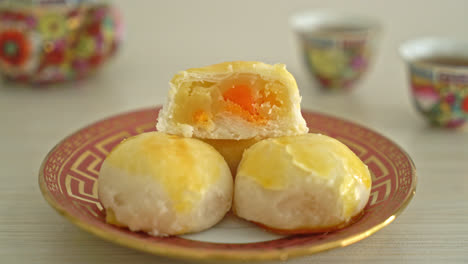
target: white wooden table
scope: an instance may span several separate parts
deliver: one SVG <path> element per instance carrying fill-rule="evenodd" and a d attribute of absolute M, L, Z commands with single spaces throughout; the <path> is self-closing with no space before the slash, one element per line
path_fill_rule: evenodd
<path fill-rule="evenodd" d="M 404 67 L 396 52 L 397 44 L 408 38 L 427 35 L 436 35 L 466 38 L 468 1 L 340 1 L 336 0 L 278 1 L 146 1 L 116 1 L 122 8 L 127 23 L 127 41 L 119 56 L 97 76 L 78 84 L 67 84 L 46 89 L 35 89 L 14 86 L 0 82 L 0 263 L 183 263 L 121 247 L 102 240 L 79 229 L 57 214 L 41 196 L 37 182 L 39 166 L 46 153 L 63 137 L 92 122 L 121 112 L 164 103 L 169 79 L 179 70 L 230 60 L 256 60 L 287 63 L 289 69 L 296 77 L 303 96 L 303 108 L 324 112 L 363 124 L 382 133 L 403 147 L 415 161 L 419 178 L 416 196 L 405 211 L 389 226 L 357 244 L 307 257 L 293 259 L 289 263 L 329 262 L 334 263 L 445 263 L 449 262 L 468 263 L 468 133 L 430 129 L 411 106 Z M 288 16 L 296 10 L 322 7 L 374 15 L 382 20 L 385 28 L 376 63 L 365 80 L 354 92 L 346 95 L 330 95 L 318 93 L 300 62 L 294 37 L 288 25 Z"/>

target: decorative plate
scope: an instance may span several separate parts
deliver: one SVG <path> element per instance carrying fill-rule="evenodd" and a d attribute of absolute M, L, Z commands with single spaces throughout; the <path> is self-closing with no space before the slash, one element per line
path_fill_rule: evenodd
<path fill-rule="evenodd" d="M 390 223 L 403 211 L 415 193 L 416 182 L 415 167 L 409 156 L 393 142 L 379 134 L 356 124 L 319 113 L 304 111 L 303 115 L 311 132 L 319 132 L 336 138 L 352 149 L 368 166 L 372 175 L 372 188 L 370 198 L 363 215 L 357 222 L 339 231 L 323 234 L 282 236 L 269 233 L 230 214 L 221 223 L 204 232 L 184 236 L 164 237 L 154 237 L 141 233 L 137 233 L 105 223 L 105 214 L 97 196 L 98 177 L 101 164 L 110 150 L 125 138 L 142 132 L 154 130 L 157 114 L 160 108 L 151 108 L 122 114 L 93 124 L 69 136 L 52 149 L 43 162 L 39 174 L 39 185 L 44 196 L 51 206 L 73 223 L 85 230 L 107 240 L 126 246 L 155 254 L 190 259 L 224 259 L 247 260 L 285 259 L 295 256 L 311 254 L 330 249 L 349 245 L 369 236 Z"/>

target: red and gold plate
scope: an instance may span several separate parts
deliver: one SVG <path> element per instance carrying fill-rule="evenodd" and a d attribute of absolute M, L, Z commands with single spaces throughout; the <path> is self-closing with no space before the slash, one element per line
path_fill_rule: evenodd
<path fill-rule="evenodd" d="M 304 111 L 303 115 L 311 131 L 326 134 L 339 140 L 352 149 L 368 166 L 372 175 L 372 188 L 370 198 L 361 218 L 353 224 L 338 231 L 323 234 L 282 236 L 269 233 L 252 224 L 228 215 L 221 223 L 210 229 L 201 233 L 184 236 L 164 237 L 155 237 L 110 225 L 105 222 L 105 214 L 97 196 L 97 188 L 99 172 L 102 162 L 114 146 L 130 136 L 155 129 L 155 121 L 160 107 L 121 114 L 93 124 L 69 136 L 52 149 L 44 160 L 39 173 L 39 184 L 44 197 L 57 211 L 79 227 L 102 238 L 125 246 L 160 255 L 192 259 L 224 259 L 247 260 L 286 259 L 290 257 L 311 254 L 338 247 L 343 247 L 356 242 L 369 236 L 390 223 L 403 211 L 415 193 L 416 181 L 415 167 L 409 156 L 397 145 L 380 134 L 356 124 L 316 112 Z"/>

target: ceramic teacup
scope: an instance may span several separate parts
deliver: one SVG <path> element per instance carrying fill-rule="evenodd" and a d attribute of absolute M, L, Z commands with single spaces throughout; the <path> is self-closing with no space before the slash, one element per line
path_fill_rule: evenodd
<path fill-rule="evenodd" d="M 415 106 L 429 121 L 433 125 L 450 128 L 455 128 L 464 126 L 468 121 L 468 42 L 463 42 L 455 40 L 438 38 L 424 38 L 405 42 L 400 47 L 400 53 L 406 63 L 409 74 L 410 85 Z"/>
<path fill-rule="evenodd" d="M 310 72 L 316 79 L 321 87 L 325 90 L 331 90 L 335 91 L 350 90 L 369 68 L 376 46 L 381 27 L 378 21 L 368 17 L 343 14 L 327 11 L 313 11 L 309 12 L 297 13 L 291 17 L 291 24 L 298 36 L 302 50 L 304 60 Z"/>

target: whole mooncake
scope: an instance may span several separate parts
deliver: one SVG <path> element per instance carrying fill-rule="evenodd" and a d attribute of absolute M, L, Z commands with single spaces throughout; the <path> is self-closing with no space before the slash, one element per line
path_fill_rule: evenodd
<path fill-rule="evenodd" d="M 285 65 L 281 64 L 271 65 L 259 62 L 247 61 L 235 61 L 182 71 L 174 76 L 170 83 L 170 89 L 168 99 L 159 114 L 157 126 L 158 130 L 166 133 L 205 139 L 223 139 L 234 140 L 295 135 L 307 133 L 308 129 L 300 111 L 300 103 L 301 99 L 295 79 L 286 69 Z"/>
<path fill-rule="evenodd" d="M 156 132 L 148 132 L 127 139 L 114 148 L 103 163 L 100 172 L 98 184 L 98 196 L 107 213 L 106 221 L 112 224 L 127 227 L 133 231 L 142 231 L 156 236 L 175 235 L 200 231 L 208 228 L 219 222 L 231 207 L 233 188 L 233 181 L 229 168 L 222 156 L 211 146 L 197 139 L 187 138 Z"/>
<path fill-rule="evenodd" d="M 353 218 L 357 217 L 366 205 L 369 198 L 371 186 L 371 176 L 367 167 L 348 147 L 337 140 L 327 136 L 318 134 L 308 134 L 304 135 L 266 139 L 255 144 L 246 150 L 240 163 L 235 180 L 233 209 L 238 216 L 245 219 L 256 223 L 273 231 L 286 234 L 325 232 L 332 231 L 352 223 Z"/>

